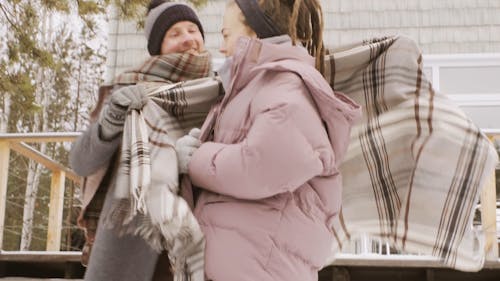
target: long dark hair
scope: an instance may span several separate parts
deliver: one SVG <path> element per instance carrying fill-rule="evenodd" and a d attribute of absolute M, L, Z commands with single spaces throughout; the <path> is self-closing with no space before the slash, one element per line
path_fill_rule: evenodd
<path fill-rule="evenodd" d="M 307 49 L 310 55 L 316 58 L 316 68 L 322 73 L 324 73 L 324 62 L 325 50 L 323 40 L 323 33 L 324 25 L 321 5 L 318 0 L 259 0 L 259 5 L 264 12 L 270 17 L 282 32 L 288 34 L 291 38 L 294 44 L 298 41 L 302 43 Z"/>

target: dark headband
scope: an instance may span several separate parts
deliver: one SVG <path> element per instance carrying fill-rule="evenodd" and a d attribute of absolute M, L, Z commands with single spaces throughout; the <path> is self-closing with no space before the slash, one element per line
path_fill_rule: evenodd
<path fill-rule="evenodd" d="M 252 30 L 257 34 L 258 38 L 267 38 L 277 36 L 284 34 L 279 29 L 271 18 L 261 10 L 256 0 L 235 0 L 245 17 L 246 21 Z"/>

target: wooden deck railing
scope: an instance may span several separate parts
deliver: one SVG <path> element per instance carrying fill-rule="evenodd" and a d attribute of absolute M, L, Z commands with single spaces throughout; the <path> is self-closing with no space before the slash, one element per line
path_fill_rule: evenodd
<path fill-rule="evenodd" d="M 67 178 L 79 184 L 82 179 L 67 167 L 41 153 L 26 143 L 73 142 L 80 133 L 31 133 L 29 134 L 0 134 L 0 250 L 3 249 L 3 233 L 5 229 L 5 213 L 7 201 L 7 190 L 9 170 L 9 162 L 11 150 L 42 165 L 51 171 L 51 179 L 49 208 L 48 225 L 46 248 L 47 251 L 59 251 L 61 244 L 61 236 L 63 219 L 65 180 Z"/>
<path fill-rule="evenodd" d="M 0 134 L 0 251 L 3 249 L 2 245 L 4 227 L 7 189 L 9 169 L 9 160 L 11 150 L 16 152 L 23 156 L 33 160 L 41 164 L 51 171 L 50 204 L 46 248 L 47 253 L 56 256 L 60 251 L 63 216 L 63 205 L 65 185 L 65 178 L 80 184 L 81 178 L 68 168 L 56 161 L 42 154 L 26 143 L 57 142 L 73 142 L 80 133 L 35 133 L 33 134 Z M 499 266 L 497 227 L 499 222 L 497 221 L 496 194 L 496 183 L 494 173 L 491 178 L 483 189 L 481 196 L 481 221 L 482 229 L 486 235 L 486 240 L 487 260 L 496 264 L 495 266 Z M 348 264 L 354 263 L 358 264 L 364 262 L 356 255 L 348 253 L 339 258 L 337 262 Z M 491 139 L 500 138 L 500 131 L 490 130 L 484 131 Z M 400 263 L 404 260 L 409 261 L 408 257 L 398 260 L 397 254 L 389 258 L 390 264 L 396 264 Z M 424 264 L 433 263 L 432 260 L 426 260 L 421 257 L 415 257 L 417 264 Z M 367 262 L 371 264 L 376 264 L 378 260 L 372 256 Z M 387 255 L 380 255 L 378 261 L 383 261 L 387 259 Z M 12 251 L 4 257 L 10 260 Z M 40 251 L 35 253 L 40 256 Z"/>
<path fill-rule="evenodd" d="M 486 259 L 495 261 L 499 259 L 499 251 L 498 242 L 500 238 L 498 234 L 498 228 L 500 223 L 499 218 L 497 215 L 497 205 L 496 182 L 496 172 L 494 172 L 484 187 L 480 196 L 481 206 L 481 219 L 482 229 L 486 235 L 485 245 L 486 255 Z M 500 137 L 500 130 L 484 130 L 489 137 L 491 141 L 494 141 Z M 499 169 L 499 165 L 497 162 L 497 169 Z"/>

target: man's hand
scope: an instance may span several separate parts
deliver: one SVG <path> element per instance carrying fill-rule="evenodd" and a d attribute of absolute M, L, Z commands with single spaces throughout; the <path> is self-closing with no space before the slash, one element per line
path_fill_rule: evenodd
<path fill-rule="evenodd" d="M 112 140 L 122 132 L 124 123 L 128 112 L 132 110 L 141 110 L 147 102 L 148 100 L 144 87 L 140 85 L 134 85 L 121 88 L 112 93 L 109 102 L 105 107 L 99 118 L 100 131 L 102 139 L 107 140 Z"/>

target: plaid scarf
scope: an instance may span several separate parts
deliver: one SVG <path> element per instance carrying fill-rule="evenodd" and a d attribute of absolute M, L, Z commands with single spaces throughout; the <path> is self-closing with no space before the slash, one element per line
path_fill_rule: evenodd
<path fill-rule="evenodd" d="M 496 152 L 488 140 L 463 112 L 445 96 L 435 92 L 431 84 L 423 74 L 421 53 L 414 42 L 402 36 L 396 36 L 367 41 L 330 52 L 327 61 L 326 78 L 334 89 L 344 92 L 364 108 L 363 120 L 352 129 L 350 146 L 341 168 L 344 189 L 342 211 L 333 227 L 336 239 L 335 252 L 339 251 L 349 240 L 364 234 L 384 239 L 397 249 L 404 252 L 430 255 L 436 258 L 445 266 L 465 271 L 476 271 L 483 267 L 485 253 L 481 243 L 482 237 L 472 227 L 473 213 L 482 187 L 493 171 L 498 160 Z"/>
<path fill-rule="evenodd" d="M 204 281 L 204 236 L 188 204 L 179 194 L 179 179 L 175 146 L 176 139 L 188 133 L 191 128 L 201 126 L 209 110 L 219 97 L 219 82 L 214 78 L 201 78 L 209 76 L 211 68 L 211 57 L 207 53 L 200 55 L 180 54 L 152 57 L 138 68 L 118 76 L 115 81 L 117 85 L 142 83 L 151 99 L 141 111 L 130 111 L 125 122 L 119 163 L 114 175 L 114 193 L 111 210 L 103 212 L 105 226 L 116 229 L 121 233 L 130 233 L 141 236 L 157 251 L 167 250 L 172 266 L 175 281 Z"/>
<path fill-rule="evenodd" d="M 211 56 L 209 52 L 206 51 L 200 55 L 196 55 L 185 53 L 174 53 L 166 55 L 154 56 L 148 59 L 138 67 L 125 72 L 116 77 L 113 82 L 116 85 L 126 85 L 135 84 L 140 81 L 143 82 L 157 82 L 172 83 L 197 79 L 207 77 L 211 72 Z"/>

